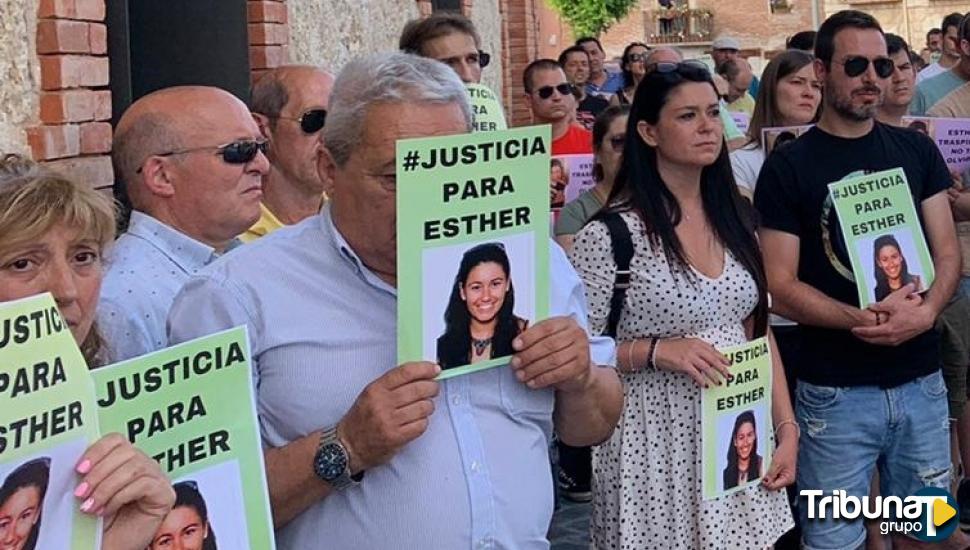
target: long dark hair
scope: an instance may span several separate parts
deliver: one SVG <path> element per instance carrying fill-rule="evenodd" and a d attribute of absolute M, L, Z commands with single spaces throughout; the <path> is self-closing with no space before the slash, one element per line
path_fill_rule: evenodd
<path fill-rule="evenodd" d="M 466 303 L 461 296 L 461 291 L 472 269 L 481 264 L 492 262 L 501 266 L 508 281 L 509 288 L 497 316 L 497 324 L 492 338 L 491 357 L 500 357 L 513 354 L 512 341 L 520 332 L 519 322 L 514 313 L 514 288 L 512 284 L 510 265 L 504 246 L 500 243 L 495 242 L 478 245 L 466 251 L 463 255 L 452 287 L 448 306 L 444 315 L 445 331 L 437 342 L 437 352 L 439 365 L 444 369 L 470 364 L 471 334 L 471 317 Z"/>
<path fill-rule="evenodd" d="M 638 134 L 637 125 L 641 120 L 653 125 L 658 123 L 661 110 L 672 92 L 682 84 L 692 82 L 707 82 L 717 95 L 708 69 L 681 62 L 674 71 L 653 71 L 646 75 L 637 90 L 627 125 L 626 141 L 621 166 L 607 204 L 618 203 L 617 210 L 633 210 L 642 220 L 653 243 L 661 245 L 672 270 L 677 267 L 690 278 L 691 272 L 682 245 L 674 231 L 682 216 L 680 206 L 658 171 L 657 150 L 644 142 Z M 737 190 L 726 145 L 722 140 L 720 152 L 714 163 L 703 168 L 701 176 L 701 194 L 704 211 L 714 234 L 751 275 L 757 286 L 759 298 L 754 314 L 756 336 L 766 335 L 768 314 L 767 286 L 762 257 L 755 235 L 755 213 L 752 206 Z"/>
<path fill-rule="evenodd" d="M 899 243 L 892 234 L 889 234 L 878 237 L 873 244 L 874 274 L 876 282 L 875 295 L 877 301 L 889 295 L 892 291 L 890 287 L 888 278 L 879 264 L 879 252 L 883 247 L 890 246 L 894 247 L 900 255 L 902 265 L 900 276 L 902 285 L 908 284 L 914 281 L 914 277 L 908 272 L 908 265 Z"/>
<path fill-rule="evenodd" d="M 748 128 L 749 143 L 755 143 L 760 147 L 762 128 L 781 126 L 781 115 L 777 99 L 777 86 L 781 80 L 813 63 L 814 57 L 805 51 L 797 50 L 788 50 L 774 57 L 768 64 L 763 71 L 754 109 Z M 812 122 L 818 121 L 821 109 L 821 100 Z"/>
<path fill-rule="evenodd" d="M 629 61 L 628 58 L 632 49 L 636 47 L 641 47 L 646 49 L 648 54 L 651 49 L 647 44 L 640 42 L 630 42 L 624 49 L 621 59 L 621 68 L 623 80 L 623 89 L 631 87 L 635 84 L 632 72 L 626 66 Z"/>
<path fill-rule="evenodd" d="M 198 515 L 207 530 L 207 535 L 203 542 L 202 550 L 217 550 L 216 537 L 208 516 L 207 506 L 203 497 L 195 481 L 183 481 L 172 485 L 176 495 L 176 499 L 173 509 L 181 507 L 188 507 L 193 509 Z"/>
<path fill-rule="evenodd" d="M 758 447 L 757 429 L 755 417 L 753 411 L 748 410 L 743 412 L 736 418 L 727 452 L 727 471 L 732 472 L 738 470 L 739 459 L 734 442 L 741 426 L 746 423 L 750 423 L 755 433 L 755 437 L 753 447 L 748 466 L 748 480 L 750 481 L 759 476 L 760 472 L 761 458 L 757 451 Z M 750 474 L 755 473 L 754 477 Z"/>
<path fill-rule="evenodd" d="M 37 520 L 32 527 L 22 550 L 35 550 L 43 518 L 43 504 L 49 482 L 51 460 L 47 457 L 41 457 L 23 463 L 10 473 L 0 487 L 0 504 L 5 502 L 18 491 L 26 488 L 33 487 L 37 489 L 40 497 L 38 507 Z"/>

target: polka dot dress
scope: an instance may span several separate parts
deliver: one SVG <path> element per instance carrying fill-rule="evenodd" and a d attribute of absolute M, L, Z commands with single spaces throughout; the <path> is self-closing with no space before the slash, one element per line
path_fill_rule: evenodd
<path fill-rule="evenodd" d="M 626 406 L 612 438 L 594 450 L 592 534 L 594 547 L 602 549 L 764 549 L 794 526 L 784 490 L 770 492 L 758 484 L 728 496 L 708 501 L 702 500 L 701 427 L 701 388 L 686 374 L 645 369 L 634 374 L 622 374 Z M 714 280 L 693 270 L 690 277 L 672 274 L 659 243 L 655 248 L 644 234 L 644 225 L 634 213 L 621 214 L 633 237 L 635 252 L 631 265 L 631 283 L 617 330 L 619 342 L 652 337 L 695 337 L 721 348 L 746 341 L 742 321 L 752 313 L 757 303 L 757 286 L 744 267 L 727 252 L 723 273 Z M 605 329 L 616 268 L 608 231 L 602 222 L 592 222 L 576 235 L 571 260 L 586 284 L 591 332 L 600 333 Z"/>

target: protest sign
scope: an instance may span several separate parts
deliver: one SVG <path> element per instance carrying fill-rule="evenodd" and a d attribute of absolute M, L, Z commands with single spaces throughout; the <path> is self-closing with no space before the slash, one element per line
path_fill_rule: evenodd
<path fill-rule="evenodd" d="M 473 112 L 473 132 L 479 132 L 498 131 L 507 129 L 507 125 L 502 107 L 495 93 L 486 86 L 480 84 L 466 83 L 466 87 Z"/>
<path fill-rule="evenodd" d="M 122 433 L 138 448 L 157 461 L 172 480 L 178 499 L 195 508 L 198 519 L 209 521 L 208 533 L 221 547 L 241 550 L 274 548 L 274 539 L 255 406 L 247 331 L 243 326 L 232 329 L 93 371 L 100 410 L 100 424 L 103 431 Z M 166 530 L 175 523 L 177 507 L 153 538 L 157 541 L 171 536 Z M 201 518 L 199 503 L 203 503 L 208 518 Z"/>
<path fill-rule="evenodd" d="M 970 119 L 962 118 L 911 117 L 907 116 L 902 118 L 904 125 L 911 129 L 921 132 L 933 139 L 941 153 L 948 168 L 954 173 L 961 174 L 970 168 Z"/>
<path fill-rule="evenodd" d="M 561 208 L 576 199 L 583 192 L 595 186 L 592 172 L 594 163 L 592 154 L 577 154 L 552 156 L 550 163 L 550 205 L 553 210 Z"/>
<path fill-rule="evenodd" d="M 767 471 L 773 450 L 772 439 L 771 399 L 772 375 L 770 347 L 767 338 L 763 337 L 747 343 L 720 350 L 729 360 L 731 377 L 721 386 L 713 385 L 702 390 L 702 444 L 703 498 L 707 500 L 732 493 L 760 480 Z"/>
<path fill-rule="evenodd" d="M 883 299 L 893 291 L 908 283 L 914 283 L 917 293 L 928 289 L 934 280 L 934 267 L 905 173 L 900 167 L 889 170 L 851 177 L 829 184 L 829 191 L 836 210 L 856 281 L 859 297 L 859 307 L 864 308 Z"/>
<path fill-rule="evenodd" d="M 508 363 L 512 338 L 525 328 L 549 316 L 549 194 L 548 189 L 550 126 L 540 126 L 496 132 L 406 140 L 397 142 L 397 224 L 398 362 L 437 361 L 444 369 L 442 379 Z"/>
<path fill-rule="evenodd" d="M 730 112 L 730 116 L 731 116 L 735 124 L 740 132 L 747 134 L 750 124 L 750 120 L 751 116 L 747 113 L 743 112 Z"/>
<path fill-rule="evenodd" d="M 14 524 L 23 524 L 24 530 L 0 529 L 0 546 L 18 548 L 33 540 L 35 548 L 48 550 L 93 550 L 100 547 L 101 523 L 95 517 L 81 513 L 74 491 L 80 481 L 75 468 L 85 450 L 99 438 L 94 389 L 86 363 L 66 321 L 61 315 L 51 295 L 45 294 L 0 304 L 0 491 L 3 495 L 0 508 L 14 517 Z"/>
<path fill-rule="evenodd" d="M 776 146 L 792 141 L 813 127 L 813 125 L 802 125 L 800 126 L 774 127 L 763 128 L 761 132 L 761 143 L 766 155 L 770 154 Z"/>

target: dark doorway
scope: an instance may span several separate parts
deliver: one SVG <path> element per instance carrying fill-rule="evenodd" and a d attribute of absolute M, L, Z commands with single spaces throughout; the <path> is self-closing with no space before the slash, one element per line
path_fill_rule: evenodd
<path fill-rule="evenodd" d="M 249 51 L 246 0 L 106 0 L 110 67 L 110 86 L 112 98 L 112 121 L 115 125 L 123 112 L 138 98 L 162 88 L 178 85 L 209 85 L 227 90 L 244 101 L 248 101 L 250 81 Z M 115 197 L 127 208 L 129 204 L 122 185 L 115 183 Z"/>
<path fill-rule="evenodd" d="M 462 0 L 431 0 L 432 8 L 433 12 L 442 12 L 444 11 L 461 13 Z"/>

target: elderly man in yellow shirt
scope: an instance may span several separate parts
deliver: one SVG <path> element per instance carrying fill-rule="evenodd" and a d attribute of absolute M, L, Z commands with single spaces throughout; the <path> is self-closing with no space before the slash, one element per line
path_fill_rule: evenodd
<path fill-rule="evenodd" d="M 294 224 L 318 212 L 326 196 L 328 183 L 317 171 L 317 156 L 321 143 L 333 80 L 331 74 L 316 67 L 300 65 L 287 65 L 271 70 L 260 78 L 252 87 L 250 111 L 269 143 L 268 155 L 272 168 L 263 180 L 263 196 L 260 219 L 238 238 L 245 242 L 250 242 L 287 225 Z"/>
<path fill-rule="evenodd" d="M 755 100 L 748 91 L 754 77 L 750 64 L 742 58 L 736 58 L 724 62 L 717 68 L 717 72 L 728 82 L 727 107 L 730 112 L 736 112 L 745 113 L 750 116 L 754 113 Z"/>

